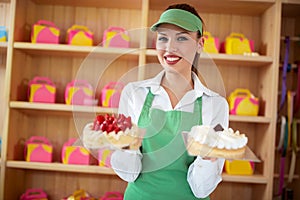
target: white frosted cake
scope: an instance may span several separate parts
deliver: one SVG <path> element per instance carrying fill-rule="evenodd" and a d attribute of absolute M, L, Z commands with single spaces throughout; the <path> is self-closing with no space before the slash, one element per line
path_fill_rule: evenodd
<path fill-rule="evenodd" d="M 230 128 L 217 131 L 213 131 L 213 128 L 209 126 L 200 125 L 198 126 L 194 126 L 189 133 L 188 138 L 187 144 L 189 154 L 194 155 L 199 155 L 209 157 L 220 157 L 230 159 L 236 159 L 243 158 L 245 153 L 246 147 L 248 140 L 248 138 L 243 134 Z"/>

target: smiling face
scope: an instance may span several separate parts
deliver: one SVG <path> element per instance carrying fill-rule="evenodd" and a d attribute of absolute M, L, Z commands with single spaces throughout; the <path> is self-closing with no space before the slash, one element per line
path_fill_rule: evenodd
<path fill-rule="evenodd" d="M 183 29 L 175 25 L 169 24 L 161 24 L 157 30 L 157 37 L 156 46 L 158 58 L 161 64 L 166 71 L 175 71 L 182 74 L 186 74 L 191 75 L 191 67 L 196 53 L 199 48 L 199 44 L 201 45 L 200 41 L 197 36 L 197 32 L 190 32 Z"/>

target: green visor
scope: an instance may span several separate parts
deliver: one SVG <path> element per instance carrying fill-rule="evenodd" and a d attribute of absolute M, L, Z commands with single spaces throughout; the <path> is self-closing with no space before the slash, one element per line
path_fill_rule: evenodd
<path fill-rule="evenodd" d="M 162 13 L 162 14 L 157 22 L 151 26 L 150 30 L 152 31 L 156 31 L 159 25 L 163 23 L 166 23 L 176 25 L 188 31 L 194 32 L 199 31 L 201 34 L 202 36 L 202 23 L 200 19 L 195 15 L 187 11 L 180 9 L 169 9 Z"/>

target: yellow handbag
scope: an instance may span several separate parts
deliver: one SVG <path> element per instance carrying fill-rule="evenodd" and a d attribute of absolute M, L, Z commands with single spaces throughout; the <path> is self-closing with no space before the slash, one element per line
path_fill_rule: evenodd
<path fill-rule="evenodd" d="M 67 34 L 67 43 L 71 45 L 93 46 L 93 34 L 86 26 L 78 25 L 73 25 L 72 27 L 68 29 Z"/>
<path fill-rule="evenodd" d="M 203 34 L 205 40 L 204 44 L 203 51 L 207 53 L 219 53 L 219 39 L 215 37 L 212 36 L 210 32 L 205 31 Z"/>
<path fill-rule="evenodd" d="M 241 115 L 256 116 L 258 115 L 259 107 L 259 102 L 258 98 L 254 97 L 254 96 L 248 89 L 244 89 L 238 88 L 232 92 L 228 98 L 228 101 L 230 110 L 230 114 L 235 115 Z"/>
<path fill-rule="evenodd" d="M 249 161 L 245 160 L 225 160 L 225 172 L 231 175 L 252 175 L 254 171 L 254 162 Z"/>
<path fill-rule="evenodd" d="M 243 34 L 239 33 L 231 33 L 227 38 L 226 36 L 225 45 L 224 43 L 225 53 L 228 54 L 238 54 L 251 53 L 252 51 L 251 45 L 253 45 L 253 43 L 248 40 Z"/>

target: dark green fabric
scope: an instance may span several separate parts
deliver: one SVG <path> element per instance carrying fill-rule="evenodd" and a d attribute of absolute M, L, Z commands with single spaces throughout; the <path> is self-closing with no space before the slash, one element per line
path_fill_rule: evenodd
<path fill-rule="evenodd" d="M 167 112 L 157 109 L 150 109 L 153 101 L 154 95 L 149 91 L 146 99 L 139 119 L 138 126 L 146 129 L 146 134 L 143 140 L 141 150 L 143 154 L 142 165 L 142 172 L 134 183 L 129 183 L 125 193 L 125 200 L 194 200 L 198 199 L 193 194 L 187 181 L 187 173 L 189 165 L 194 161 L 195 157 L 189 156 L 186 151 L 181 132 L 190 130 L 193 125 L 202 125 L 202 98 L 198 98 L 194 106 L 194 112 L 192 113 L 172 110 Z"/>

